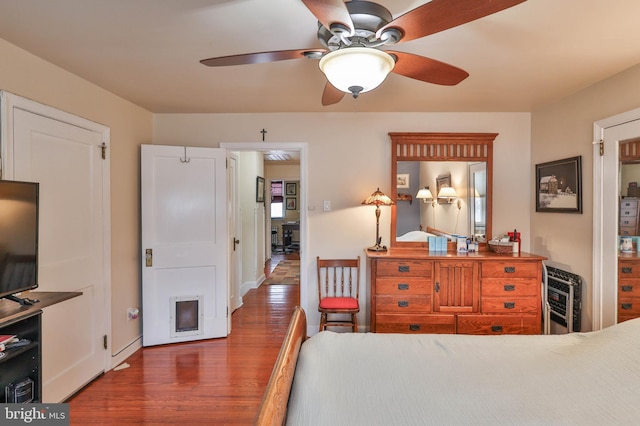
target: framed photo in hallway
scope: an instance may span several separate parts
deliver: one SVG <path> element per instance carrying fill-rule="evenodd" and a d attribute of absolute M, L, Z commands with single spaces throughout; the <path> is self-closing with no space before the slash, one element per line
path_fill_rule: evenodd
<path fill-rule="evenodd" d="M 287 197 L 286 200 L 286 210 L 296 210 L 296 198 L 294 197 Z"/>
<path fill-rule="evenodd" d="M 265 200 L 265 179 L 262 177 L 258 176 L 257 178 L 256 185 L 256 202 L 264 202 Z"/>
<path fill-rule="evenodd" d="M 297 186 L 295 182 L 289 182 L 291 183 L 286 183 L 286 195 L 296 195 L 297 190 Z"/>

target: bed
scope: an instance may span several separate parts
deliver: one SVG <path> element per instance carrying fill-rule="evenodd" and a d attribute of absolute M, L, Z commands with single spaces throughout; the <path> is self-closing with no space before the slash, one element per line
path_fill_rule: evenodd
<path fill-rule="evenodd" d="M 258 413 L 256 425 L 288 424 L 295 425 L 391 425 L 454 424 L 493 425 L 500 424 L 577 424 L 637 424 L 640 417 L 640 319 L 630 320 L 597 332 L 556 335 L 516 335 L 482 336 L 446 335 L 414 335 L 322 332 L 306 339 L 306 318 L 302 308 L 296 308 Z"/>

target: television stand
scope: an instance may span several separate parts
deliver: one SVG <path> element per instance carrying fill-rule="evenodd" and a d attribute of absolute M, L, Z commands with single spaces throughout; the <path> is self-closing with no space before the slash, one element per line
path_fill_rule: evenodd
<path fill-rule="evenodd" d="M 0 358 L 0 405 L 7 403 L 30 401 L 34 403 L 42 403 L 42 330 L 42 309 L 47 307 L 81 295 L 81 292 L 27 292 L 17 299 L 27 300 L 33 303 L 21 305 L 0 298 L 0 334 L 7 335 L 14 335 L 27 341 L 24 345 L 8 348 L 1 352 L 4 356 Z M 14 391 L 7 393 L 7 389 Z M 39 303 L 34 304 L 37 299 Z M 15 392 L 19 389 L 19 393 Z"/>
<path fill-rule="evenodd" d="M 37 299 L 31 299 L 26 297 L 22 298 L 18 297 L 14 295 L 8 295 L 3 297 L 5 299 L 16 302 L 23 306 L 28 305 L 34 305 L 34 304 L 39 302 L 39 300 Z"/>

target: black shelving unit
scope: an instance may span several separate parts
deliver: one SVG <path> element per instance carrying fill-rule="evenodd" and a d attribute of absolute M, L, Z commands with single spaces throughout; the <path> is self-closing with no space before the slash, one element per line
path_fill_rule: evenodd
<path fill-rule="evenodd" d="M 7 387 L 14 386 L 32 380 L 33 403 L 40 403 L 42 398 L 41 361 L 41 309 L 24 316 L 16 318 L 10 321 L 0 323 L 0 334 L 7 335 L 15 335 L 20 339 L 26 339 L 31 342 L 25 346 L 14 348 L 5 349 L 4 355 L 0 360 L 0 403 L 14 402 L 7 400 L 6 391 Z"/>
<path fill-rule="evenodd" d="M 42 403 L 42 326 L 42 309 L 69 299 L 80 296 L 83 292 L 25 292 L 20 296 L 40 300 L 32 305 L 21 305 L 15 302 L 0 298 L 0 335 L 15 335 L 21 339 L 26 339 L 30 341 L 28 345 L 4 350 L 4 355 L 0 359 L 0 403 L 5 403 L 7 399 L 6 394 L 6 387 L 12 384 L 16 385 L 31 380 L 33 384 L 33 403 Z"/>

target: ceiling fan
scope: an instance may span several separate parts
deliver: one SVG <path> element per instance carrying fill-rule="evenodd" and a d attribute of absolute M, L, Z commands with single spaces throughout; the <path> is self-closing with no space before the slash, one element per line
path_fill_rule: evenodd
<path fill-rule="evenodd" d="M 363 0 L 301 0 L 318 20 L 317 38 L 325 48 L 273 51 L 235 55 L 205 59 L 199 61 L 206 66 L 226 66 L 261 63 L 301 58 L 320 59 L 319 66 L 328 79 L 321 99 L 324 106 L 338 103 L 348 92 L 354 97 L 378 87 L 390 72 L 426 82 L 442 85 L 456 85 L 469 76 L 467 72 L 454 66 L 429 58 L 409 53 L 390 50 L 382 50 L 381 47 L 424 37 L 495 13 L 522 3 L 527 0 L 432 0 L 394 19 L 389 11 L 379 4 Z"/>

